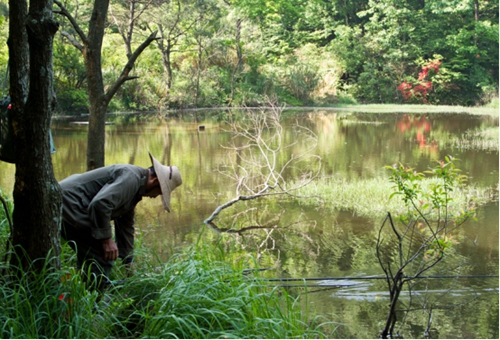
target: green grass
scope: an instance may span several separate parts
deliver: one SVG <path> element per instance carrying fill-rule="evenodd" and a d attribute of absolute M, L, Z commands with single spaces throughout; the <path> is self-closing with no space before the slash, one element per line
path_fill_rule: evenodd
<path fill-rule="evenodd" d="M 319 316 L 311 315 L 300 308 L 299 296 L 291 296 L 282 288 L 265 286 L 256 276 L 249 277 L 243 274 L 243 264 L 230 265 L 225 259 L 224 251 L 219 247 L 195 245 L 173 256 L 164 264 L 151 251 L 142 248 L 136 266 L 136 273 L 121 283 L 110 286 L 100 302 L 97 298 L 97 293 L 87 291 L 84 284 L 72 268 L 74 255 L 67 245 L 63 245 L 63 269 L 55 271 L 48 269 L 37 275 L 24 273 L 20 279 L 7 276 L 1 277 L 0 294 L 0 333 L 2 338 L 213 338 L 335 338 L 335 325 Z M 123 270 L 119 264 L 115 270 L 118 277 Z M 6 269 L 6 263 L 0 263 L 0 269 Z M 67 294 L 61 301 L 62 294 Z"/>
<path fill-rule="evenodd" d="M 13 203 L 12 199 L 9 199 L 3 192 L 0 188 L 0 195 L 3 201 L 0 204 L 0 254 L 5 252 L 6 242 L 10 234 L 10 228 L 9 221 L 7 217 L 7 213 L 12 216 L 13 207 Z"/>
<path fill-rule="evenodd" d="M 167 263 L 140 263 L 136 275 L 128 279 L 124 285 L 114 290 L 112 303 L 109 307 L 111 315 L 115 315 L 117 321 L 111 335 L 118 337 L 186 338 L 318 338 L 332 337 L 334 330 L 333 323 L 321 323 L 321 317 L 308 315 L 300 308 L 298 298 L 290 295 L 284 290 L 259 284 L 259 280 L 250 280 L 243 274 L 242 267 L 230 266 L 224 259 L 224 252 L 221 248 L 197 245 L 171 257 Z"/>
<path fill-rule="evenodd" d="M 35 274 L 29 271 L 20 271 L 22 276 L 10 277 L 6 275 L 2 276 L 0 290 L 0 326 L 0 333 L 2 338 L 86 338 L 103 337 L 90 325 L 89 320 L 93 320 L 95 314 L 93 310 L 97 295 L 87 292 L 78 276 L 74 275 L 68 280 L 62 282 L 61 278 L 71 273 L 67 270 L 54 271 L 47 268 L 39 274 Z M 6 269 L 6 263 L 0 263 L 1 270 Z M 69 294 L 64 299 L 60 298 L 63 294 Z"/>
<path fill-rule="evenodd" d="M 387 178 L 380 178 L 366 179 L 349 182 L 342 178 L 336 177 L 316 181 L 301 189 L 295 194 L 314 198 L 298 199 L 299 204 L 308 205 L 315 205 L 332 211 L 339 210 L 346 210 L 351 211 L 360 216 L 373 217 L 377 217 L 384 216 L 387 212 L 400 213 L 406 210 L 404 203 L 396 196 L 391 199 L 388 199 L 393 192 L 393 184 L 389 182 Z M 491 188 L 479 188 L 472 186 L 455 189 L 452 193 L 452 200 L 449 206 L 450 212 L 459 211 L 472 204 L 479 206 L 497 198 L 497 193 Z M 422 189 L 425 190 L 437 179 L 427 178 L 422 181 Z"/>
<path fill-rule="evenodd" d="M 496 108 L 498 111 L 499 107 L 499 98 L 497 97 L 495 97 L 491 99 L 489 103 L 484 106 L 487 107 Z"/>

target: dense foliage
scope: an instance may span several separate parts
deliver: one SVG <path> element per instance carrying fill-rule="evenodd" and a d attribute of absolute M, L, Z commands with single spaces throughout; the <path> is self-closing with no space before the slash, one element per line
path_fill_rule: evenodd
<path fill-rule="evenodd" d="M 468 105 L 485 104 L 498 94 L 498 0 L 456 0 L 409 1 L 385 0 L 325 1 L 277 0 L 272 2 L 257 0 L 215 0 L 137 1 L 112 1 L 103 50 L 103 76 L 110 82 L 118 77 L 130 51 L 154 31 L 161 37 L 141 55 L 132 73 L 140 78 L 126 83 L 111 103 L 110 110 L 154 110 L 168 108 L 255 105 L 275 99 L 290 105 L 350 103 L 418 103 Z M 54 46 L 55 83 L 60 111 L 87 112 L 86 78 L 82 55 L 69 42 L 64 32 L 74 33 L 64 17 L 58 17 L 61 24 Z M 65 5 L 85 30 L 91 14 L 93 0 L 84 0 L 74 4 L 67 0 Z M 6 42 L 8 10 L 7 0 L 0 0 L 0 34 Z M 0 62 L 6 70 L 8 62 L 7 43 L 0 48 Z M 430 65 L 439 65 L 439 72 L 434 68 L 422 79 L 422 73 Z"/>

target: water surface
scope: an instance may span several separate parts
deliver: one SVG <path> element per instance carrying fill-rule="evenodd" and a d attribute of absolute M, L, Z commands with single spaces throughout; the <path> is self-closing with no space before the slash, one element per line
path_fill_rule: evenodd
<path fill-rule="evenodd" d="M 383 280 L 360 280 L 334 281 L 330 279 L 345 277 L 355 278 L 382 274 L 375 255 L 375 240 L 383 216 L 372 218 L 359 217 L 348 211 L 330 211 L 301 206 L 290 202 L 268 203 L 264 201 L 247 202 L 236 209 L 252 209 L 254 216 L 262 217 L 264 213 L 281 214 L 281 226 L 301 221 L 293 227 L 252 231 L 247 235 L 230 235 L 234 249 L 228 249 L 233 259 L 250 255 L 258 259 L 261 266 L 276 268 L 268 275 L 289 278 L 325 278 L 317 281 L 307 281 L 312 287 L 306 305 L 333 320 L 343 323 L 345 334 L 358 337 L 375 337 L 385 318 L 388 298 Z M 384 166 L 400 162 L 421 171 L 435 165 L 435 161 L 451 154 L 461 160 L 456 164 L 469 178 L 469 183 L 483 187 L 492 186 L 498 188 L 499 164 L 497 141 L 492 144 L 478 142 L 476 136 L 482 132 L 498 128 L 498 118 L 463 114 L 379 114 L 349 113 L 318 109 L 286 114 L 284 138 L 291 143 L 296 137 L 288 127 L 296 121 L 316 134 L 319 142 L 315 152 L 323 158 L 322 176 L 340 176 L 349 181 L 388 176 Z M 177 165 L 182 173 L 183 185 L 173 192 L 170 215 L 163 211 L 160 199 L 144 199 L 138 207 L 138 230 L 147 245 L 151 245 L 165 260 L 177 248 L 192 244 L 202 233 L 207 243 L 215 240 L 219 235 L 202 223 L 216 208 L 234 194 L 235 185 L 218 171 L 226 164 L 227 150 L 222 147 L 230 142 L 231 135 L 221 121 L 228 111 L 187 113 L 174 117 L 134 114 L 108 116 L 114 124 L 106 126 L 106 164 L 127 163 L 149 167 L 148 150 L 163 164 Z M 459 233 L 456 261 L 461 262 L 461 275 L 496 275 L 496 278 L 485 278 L 430 280 L 425 287 L 416 287 L 416 293 L 436 301 L 431 336 L 442 338 L 498 338 L 498 201 L 478 209 L 478 221 L 468 221 Z M 85 121 L 84 117 L 75 119 L 55 119 L 52 128 L 56 153 L 52 156 L 56 180 L 85 171 L 87 126 L 74 124 L 74 120 Z M 405 337 L 421 337 L 427 321 L 425 312 L 414 312 L 409 318 L 408 327 L 402 331 Z M 0 162 L 0 188 L 11 193 L 14 181 L 14 166 Z M 300 142 L 288 151 L 288 156 L 300 150 Z"/>

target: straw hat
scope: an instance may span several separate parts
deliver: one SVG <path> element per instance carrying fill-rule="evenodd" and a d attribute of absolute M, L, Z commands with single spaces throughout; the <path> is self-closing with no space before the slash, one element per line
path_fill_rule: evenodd
<path fill-rule="evenodd" d="M 182 184 L 181 174 L 176 166 L 164 166 L 149 153 L 152 163 L 160 184 L 162 195 L 161 195 L 164 208 L 170 213 L 170 196 L 172 191 L 176 188 Z"/>

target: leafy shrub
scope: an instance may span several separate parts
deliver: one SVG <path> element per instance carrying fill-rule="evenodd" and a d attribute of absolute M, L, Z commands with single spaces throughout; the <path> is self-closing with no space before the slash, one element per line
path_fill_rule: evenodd
<path fill-rule="evenodd" d="M 85 89 L 68 89 L 66 90 L 60 89 L 57 94 L 57 107 L 58 111 L 68 113 L 77 113 L 88 112 L 89 105 L 88 101 L 88 97 Z"/>

